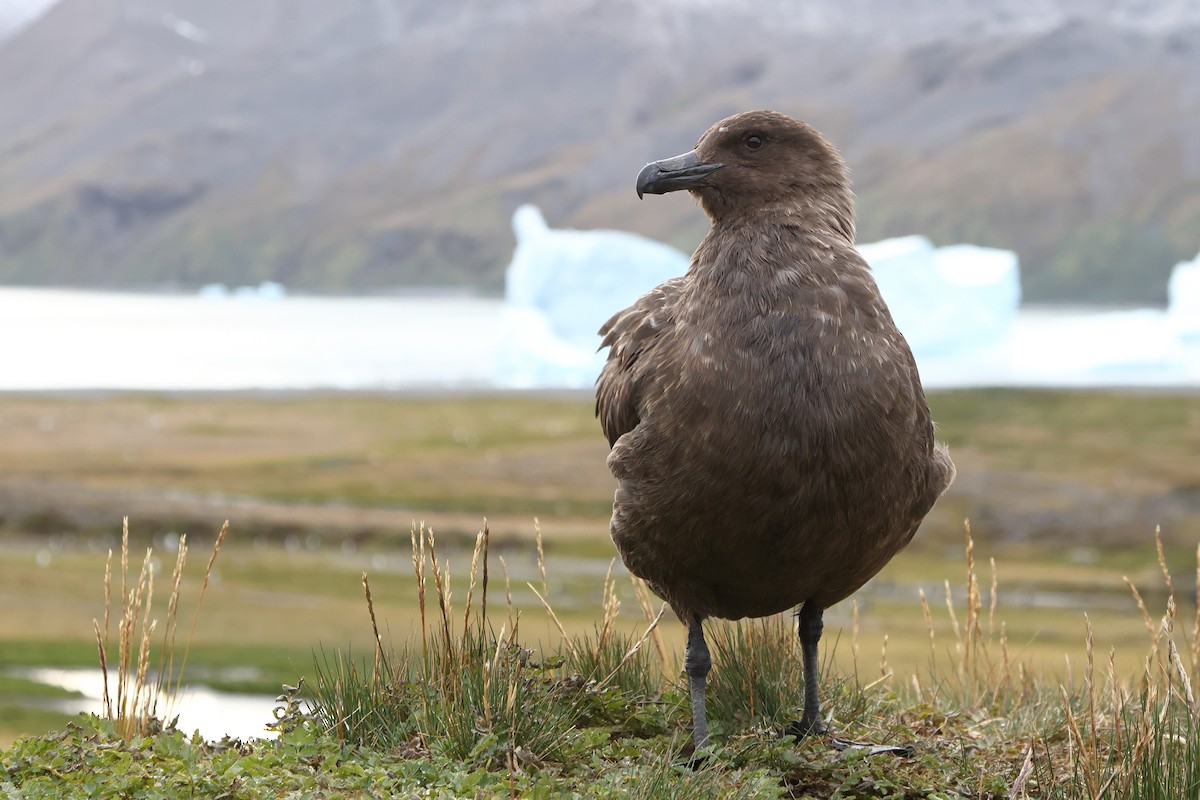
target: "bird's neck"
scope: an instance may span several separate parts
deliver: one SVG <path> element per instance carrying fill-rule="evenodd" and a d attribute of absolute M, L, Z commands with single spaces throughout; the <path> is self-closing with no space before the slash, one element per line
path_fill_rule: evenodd
<path fill-rule="evenodd" d="M 800 285 L 814 286 L 837 283 L 846 269 L 852 269 L 863 263 L 853 253 L 853 219 L 828 208 L 803 208 L 792 204 L 781 208 L 759 208 L 755 214 L 717 220 L 696 252 L 689 271 L 696 290 L 712 295 L 752 295 L 768 306 L 786 299 Z"/>
<path fill-rule="evenodd" d="M 696 193 L 701 205 L 713 221 L 714 230 L 720 228 L 736 230 L 748 225 L 760 227 L 775 225 L 782 227 L 799 227 L 805 230 L 842 238 L 852 246 L 855 239 L 855 214 L 853 194 L 846 188 L 838 186 L 792 194 L 774 203 L 747 206 L 730 202 L 728 198 L 714 192 Z"/>

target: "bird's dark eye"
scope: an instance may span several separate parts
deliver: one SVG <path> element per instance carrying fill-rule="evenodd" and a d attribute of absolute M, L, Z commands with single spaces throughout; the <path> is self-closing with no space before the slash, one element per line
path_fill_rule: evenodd
<path fill-rule="evenodd" d="M 746 136 L 745 143 L 748 149 L 755 150 L 760 149 L 764 142 L 761 136 L 755 135 Z"/>

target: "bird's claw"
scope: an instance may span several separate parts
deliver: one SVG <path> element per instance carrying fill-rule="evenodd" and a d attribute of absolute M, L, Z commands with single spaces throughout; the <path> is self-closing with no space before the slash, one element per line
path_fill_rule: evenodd
<path fill-rule="evenodd" d="M 823 720 L 819 716 L 816 719 L 808 721 L 802 720 L 794 720 L 788 723 L 784 730 L 784 735 L 796 737 L 797 741 L 808 736 L 822 736 L 828 731 Z"/>
<path fill-rule="evenodd" d="M 848 749 L 867 749 L 867 757 L 883 754 L 890 754 L 905 757 L 913 755 L 915 748 L 911 745 L 895 746 L 856 741 L 830 735 L 827 740 L 829 746 L 839 751 L 844 751 Z M 828 732 L 823 720 L 819 719 L 806 723 L 802 721 L 792 721 L 784 728 L 784 735 L 796 737 L 797 741 L 808 736 L 823 736 Z"/>
<path fill-rule="evenodd" d="M 890 754 L 905 757 L 913 756 L 915 748 L 912 744 L 900 746 L 882 745 L 866 742 L 862 742 L 836 737 L 831 737 L 829 742 L 831 747 L 840 751 L 851 749 L 867 749 L 866 757 L 882 754 Z"/>

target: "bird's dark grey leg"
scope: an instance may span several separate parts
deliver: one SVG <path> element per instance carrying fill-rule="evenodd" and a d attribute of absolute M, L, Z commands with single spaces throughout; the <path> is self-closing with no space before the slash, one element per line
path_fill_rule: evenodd
<path fill-rule="evenodd" d="M 827 729 L 820 712 L 819 689 L 818 685 L 819 671 L 818 644 L 823 631 L 823 608 L 807 603 L 802 608 L 799 615 L 798 629 L 802 652 L 804 679 L 804 707 L 801 720 L 790 722 L 783 732 L 799 739 L 809 735 L 825 735 Z M 865 749 L 868 756 L 884 753 L 907 756 L 913 754 L 914 748 L 910 745 L 896 746 L 875 744 L 854 741 L 833 736 L 828 742 L 834 749 L 843 750 L 848 748 Z"/>
<path fill-rule="evenodd" d="M 808 735 L 820 735 L 826 733 L 826 727 L 820 713 L 818 644 L 823 631 L 823 608 L 810 603 L 804 605 L 799 613 L 798 631 L 801 644 L 802 653 L 804 688 L 804 707 L 800 721 L 789 723 L 785 730 L 785 734 L 801 738 Z"/>
<path fill-rule="evenodd" d="M 708 739 L 705 697 L 706 680 L 711 668 L 711 661 L 701 622 L 697 621 L 690 624 L 685 655 L 685 670 L 688 677 L 693 720 L 693 733 L 695 748 L 699 750 L 707 745 Z"/>

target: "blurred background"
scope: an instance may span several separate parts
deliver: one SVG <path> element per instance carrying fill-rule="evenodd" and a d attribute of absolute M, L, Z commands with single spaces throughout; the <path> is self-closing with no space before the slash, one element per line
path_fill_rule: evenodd
<path fill-rule="evenodd" d="M 863 241 L 921 232 L 941 245 L 964 241 L 1014 250 L 1020 255 L 1027 301 L 1164 304 L 1168 271 L 1200 248 L 1200 46 L 1195 3 L 1124 0 L 1006 0 L 996 3 L 771 2 L 748 9 L 734 2 L 480 2 L 261 0 L 255 3 L 145 0 L 4 0 L 0 13 L 3 102 L 0 106 L 1 279 L 8 284 L 183 288 L 273 280 L 297 290 L 350 292 L 436 285 L 499 293 L 513 242 L 508 219 L 519 202 L 536 202 L 556 227 L 612 227 L 643 233 L 690 250 L 707 225 L 688 203 L 631 203 L 631 176 L 647 159 L 686 150 L 709 124 L 741 109 L 772 106 L 810 121 L 839 145 L 853 169 Z"/>
<path fill-rule="evenodd" d="M 91 619 L 102 614 L 103 558 L 128 514 L 134 541 L 169 553 L 181 533 L 208 544 L 226 517 L 233 527 L 198 639 L 209 649 L 196 666 L 210 685 L 269 693 L 310 665 L 313 646 L 371 642 L 359 595 L 362 570 L 380 574 L 376 599 L 402 641 L 414 608 L 407 550 L 412 521 L 430 521 L 457 565 L 486 517 L 513 573 L 517 604 L 532 600 L 534 516 L 541 520 L 558 611 L 570 626 L 590 625 L 611 553 L 606 521 L 612 487 L 587 389 L 597 369 L 595 327 L 651 285 L 682 270 L 709 223 L 686 197 L 636 199 L 632 183 L 642 163 L 686 151 L 712 122 L 746 108 L 771 107 L 810 121 L 844 152 L 858 198 L 858 238 L 918 356 L 936 415 L 959 463 L 959 479 L 912 548 L 862 596 L 864 637 L 890 631 L 893 662 L 905 660 L 905 627 L 921 638 L 915 587 L 957 586 L 965 516 L 1007 580 L 1013 635 L 1030 659 L 1060 658 L 1086 607 L 1118 639 L 1142 627 L 1119 578 L 1157 573 L 1152 534 L 1161 525 L 1170 566 L 1188 586 L 1200 527 L 1200 4 L 1184 0 L 825 1 L 527 0 L 443 3 L 430 0 L 0 0 L 0 569 L 0 665 L 16 671 L 0 687 L 7 736 L 57 723 L 62 707 L 30 702 L 29 668 L 80 667 L 94 660 Z"/>

